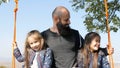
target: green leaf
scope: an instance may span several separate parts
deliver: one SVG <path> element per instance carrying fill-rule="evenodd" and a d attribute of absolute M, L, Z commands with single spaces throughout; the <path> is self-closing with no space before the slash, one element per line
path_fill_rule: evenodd
<path fill-rule="evenodd" d="M 84 25 L 85 25 L 87 30 L 90 31 L 96 31 L 96 30 L 100 32 L 106 32 L 106 14 L 105 9 L 104 0 L 83 0 L 85 1 L 81 2 L 81 0 L 77 0 L 72 0 L 74 5 L 74 6 L 71 7 L 75 8 L 78 12 L 80 9 L 83 9 L 84 8 L 86 13 L 88 13 L 84 16 L 86 17 L 84 21 Z M 108 11 L 109 15 L 108 20 L 110 28 L 111 31 L 116 32 L 117 32 L 120 27 L 120 18 L 116 15 L 120 14 L 120 4 L 119 0 L 111 0 L 113 1 L 108 1 Z M 84 2 L 84 6 L 83 8 L 82 8 L 81 7 L 80 4 L 83 3 Z"/>

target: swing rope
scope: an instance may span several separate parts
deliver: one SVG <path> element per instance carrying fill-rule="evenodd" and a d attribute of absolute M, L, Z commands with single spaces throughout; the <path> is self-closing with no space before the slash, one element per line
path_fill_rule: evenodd
<path fill-rule="evenodd" d="M 13 42 L 16 42 L 16 20 L 17 16 L 16 18 L 18 7 L 18 0 L 14 0 L 14 1 L 16 5 L 14 9 L 14 33 L 13 38 Z M 12 68 L 16 68 L 15 59 L 14 54 L 13 56 L 14 48 L 13 47 L 15 46 L 12 46 Z"/>
<path fill-rule="evenodd" d="M 111 48 L 112 47 L 110 39 L 110 28 L 108 22 L 109 24 L 108 18 L 109 16 L 108 11 L 107 0 L 104 0 L 105 7 L 106 15 L 106 28 L 108 35 L 108 47 Z M 113 68 L 114 68 L 114 64 L 112 55 L 109 55 L 109 59 L 110 67 Z M 109 50 L 109 52 L 110 52 L 110 51 Z"/>

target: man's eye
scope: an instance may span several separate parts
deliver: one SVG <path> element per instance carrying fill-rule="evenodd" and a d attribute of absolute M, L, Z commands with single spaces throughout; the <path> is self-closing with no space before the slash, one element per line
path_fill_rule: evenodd
<path fill-rule="evenodd" d="M 64 20 L 67 22 L 69 19 Z"/>
<path fill-rule="evenodd" d="M 37 43 L 37 41 L 34 42 Z"/>

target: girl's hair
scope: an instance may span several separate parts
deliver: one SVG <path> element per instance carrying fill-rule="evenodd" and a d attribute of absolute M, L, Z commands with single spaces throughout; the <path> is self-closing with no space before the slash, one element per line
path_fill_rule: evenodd
<path fill-rule="evenodd" d="M 29 44 L 28 39 L 31 35 L 36 35 L 36 38 L 34 38 L 40 41 L 40 50 L 45 49 L 44 42 L 43 38 L 38 30 L 33 30 L 31 31 L 27 34 L 27 36 L 25 42 L 25 51 L 24 49 L 25 53 L 24 51 L 25 59 L 25 67 L 28 68 L 29 68 L 29 64 L 30 54 L 31 48 Z"/>
<path fill-rule="evenodd" d="M 88 68 L 90 61 L 90 45 L 94 38 L 98 37 L 100 40 L 100 37 L 98 33 L 94 32 L 92 32 L 88 33 L 85 37 L 84 46 L 81 51 L 84 56 L 83 58 L 83 62 L 85 67 L 83 68 Z M 93 66 L 92 64 L 93 67 L 91 68 L 97 68 L 97 64 L 98 58 L 97 60 L 98 56 L 98 51 L 94 51 L 96 52 L 93 52 Z"/>

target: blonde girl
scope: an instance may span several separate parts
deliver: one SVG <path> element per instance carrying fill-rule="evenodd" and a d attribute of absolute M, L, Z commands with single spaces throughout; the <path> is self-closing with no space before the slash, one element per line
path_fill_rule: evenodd
<path fill-rule="evenodd" d="M 17 43 L 15 42 L 13 42 L 14 48 L 14 56 L 16 57 L 17 61 L 22 62 L 24 62 L 25 63 L 23 67 L 28 68 L 51 68 L 52 62 L 52 54 L 51 49 L 46 46 L 45 46 L 43 37 L 41 36 L 40 32 L 36 30 L 33 30 L 28 33 L 26 39 L 25 44 L 24 48 L 25 46 L 24 55 L 21 54 L 19 48 L 18 50 Z"/>

